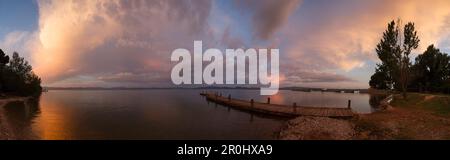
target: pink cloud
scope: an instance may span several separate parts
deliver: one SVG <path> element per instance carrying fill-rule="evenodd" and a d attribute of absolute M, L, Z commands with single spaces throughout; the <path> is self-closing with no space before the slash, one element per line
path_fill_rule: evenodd
<path fill-rule="evenodd" d="M 208 0 L 183 1 L 171 0 L 136 0 L 132 1 L 112 0 L 39 0 L 39 28 L 33 33 L 12 33 L 0 43 L 5 48 L 15 48 L 10 46 L 26 43 L 26 53 L 30 53 L 35 70 L 43 79 L 45 84 L 55 84 L 69 80 L 67 84 L 76 85 L 77 81 L 69 81 L 79 76 L 88 76 L 93 77 L 92 83 L 125 82 L 148 83 L 166 81 L 172 65 L 169 60 L 170 53 L 176 48 L 192 48 L 192 40 L 204 40 L 206 46 L 221 44 L 225 46 L 236 47 L 247 46 L 253 48 L 281 48 L 281 70 L 284 76 L 284 84 L 321 84 L 356 83 L 350 72 L 367 67 L 367 62 L 376 62 L 377 58 L 374 52 L 374 48 L 387 24 L 391 20 L 402 18 L 404 22 L 415 21 L 422 42 L 416 53 L 422 52 L 425 47 L 433 43 L 445 49 L 450 47 L 448 38 L 450 34 L 450 0 L 400 0 L 396 1 L 380 0 L 369 1 L 347 0 L 325 3 L 318 1 L 284 0 L 278 1 L 265 0 L 233 1 L 241 13 L 250 15 L 251 23 L 249 31 L 257 41 L 247 41 L 244 37 L 233 35 L 234 27 L 212 28 L 209 23 L 211 13 L 218 3 Z M 239 19 L 225 19 L 222 21 L 239 21 Z M 371 73 L 357 76 L 369 77 Z"/>
<path fill-rule="evenodd" d="M 54 0 L 43 0 L 38 2 L 39 6 L 39 43 L 34 48 L 33 56 L 37 73 L 42 76 L 45 83 L 50 84 L 68 78 L 81 75 L 94 75 L 99 73 L 108 74 L 118 74 L 126 72 L 141 74 L 146 72 L 161 73 L 166 72 L 170 64 L 161 61 L 169 61 L 168 57 L 174 48 L 187 46 L 186 42 L 190 42 L 203 35 L 208 26 L 206 21 L 212 4 L 209 0 L 183 1 L 169 0 L 164 1 L 150 0 L 121 1 L 117 0 L 70 0 L 66 1 Z"/>

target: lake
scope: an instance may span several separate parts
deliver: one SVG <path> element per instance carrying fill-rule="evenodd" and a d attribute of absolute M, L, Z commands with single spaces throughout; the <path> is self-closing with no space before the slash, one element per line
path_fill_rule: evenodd
<path fill-rule="evenodd" d="M 204 90 L 188 89 L 153 89 L 151 90 L 51 90 L 43 94 L 38 101 L 25 103 L 11 103 L 0 108 L 0 119 L 3 125 L 19 139 L 275 139 L 277 133 L 283 126 L 285 119 L 256 115 L 208 102 L 199 93 Z M 291 104 L 295 102 L 299 105 L 308 106 L 333 107 L 346 107 L 349 98 L 352 102 L 352 108 L 359 113 L 369 113 L 374 111 L 374 97 L 367 94 L 320 92 L 305 92 L 282 90 L 276 95 L 271 96 L 271 102 L 279 104 Z M 259 95 L 259 90 L 208 90 L 210 91 L 219 92 L 225 95 L 231 94 L 233 98 L 244 99 L 252 99 L 265 102 L 267 97 Z"/>

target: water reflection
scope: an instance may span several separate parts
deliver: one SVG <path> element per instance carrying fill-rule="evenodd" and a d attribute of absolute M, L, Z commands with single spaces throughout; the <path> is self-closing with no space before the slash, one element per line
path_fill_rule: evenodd
<path fill-rule="evenodd" d="M 370 96 L 369 103 L 372 108 L 376 111 L 381 109 L 380 107 L 379 109 L 380 103 L 381 101 L 387 97 L 387 95 L 383 94 L 371 94 Z"/>
<path fill-rule="evenodd" d="M 207 102 L 199 93 L 203 90 L 131 90 L 109 91 L 56 91 L 52 90 L 43 94 L 40 99 L 23 103 L 12 103 L 0 108 L 1 125 L 5 125 L 13 139 L 271 139 L 275 138 L 276 133 L 284 124 L 285 120 L 241 111 L 229 107 Z M 271 97 L 271 103 L 278 104 L 291 104 L 295 102 L 299 105 L 312 106 L 346 106 L 347 100 L 351 99 L 355 110 L 362 113 L 369 113 L 373 111 L 371 105 L 381 98 L 361 94 L 281 91 L 276 95 Z M 259 90 L 215 90 L 225 95 L 231 94 L 233 98 L 259 101 L 263 102 L 267 101 L 267 96 L 259 96 Z"/>
<path fill-rule="evenodd" d="M 214 105 L 214 108 L 217 109 L 217 107 L 226 108 L 228 113 L 232 110 L 234 111 L 241 112 L 245 113 L 249 115 L 249 122 L 254 122 L 255 120 L 254 116 L 255 117 L 267 119 L 272 119 L 279 120 L 283 121 L 288 120 L 290 119 L 288 118 L 266 114 L 244 110 L 233 107 L 231 107 L 227 105 L 220 104 L 213 101 L 206 99 L 208 98 L 203 97 L 204 101 L 210 106 L 210 104 Z"/>
<path fill-rule="evenodd" d="M 0 116 L 2 124 L 7 131 L 11 137 L 8 137 L 14 139 L 34 139 L 38 138 L 32 131 L 32 126 L 36 117 L 39 117 L 40 113 L 41 113 L 39 103 L 39 99 L 30 99 L 24 102 L 16 101 L 18 102 L 11 102 L 0 108 Z"/>
<path fill-rule="evenodd" d="M 291 105 L 295 103 L 299 106 L 322 107 L 329 107 L 346 108 L 347 106 L 348 100 L 351 100 L 351 104 L 353 111 L 364 114 L 369 113 L 376 111 L 376 104 L 368 103 L 372 100 L 369 99 L 376 97 L 378 99 L 373 99 L 372 102 L 378 101 L 380 95 L 361 94 L 349 93 L 323 92 L 306 92 L 298 91 L 282 90 L 275 95 L 269 96 L 260 96 L 258 90 L 208 90 L 211 92 L 216 92 L 223 95 L 231 95 L 232 98 L 244 100 L 248 100 L 253 99 L 259 102 L 267 102 L 267 98 L 270 97 L 271 103 L 276 104 Z"/>

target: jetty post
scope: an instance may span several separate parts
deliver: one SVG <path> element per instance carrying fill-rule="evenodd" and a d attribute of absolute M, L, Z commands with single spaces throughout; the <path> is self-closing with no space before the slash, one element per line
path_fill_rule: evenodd
<path fill-rule="evenodd" d="M 267 104 L 270 104 L 270 97 L 268 97 L 267 102 Z"/>
<path fill-rule="evenodd" d="M 348 109 L 351 109 L 351 100 L 348 100 Z"/>
<path fill-rule="evenodd" d="M 228 95 L 228 100 L 231 101 L 231 94 Z"/>
<path fill-rule="evenodd" d="M 250 100 L 251 106 L 252 108 L 254 105 L 254 100 L 252 99 Z"/>
<path fill-rule="evenodd" d="M 293 106 L 293 111 L 295 114 L 297 107 L 297 105 L 294 101 Z"/>

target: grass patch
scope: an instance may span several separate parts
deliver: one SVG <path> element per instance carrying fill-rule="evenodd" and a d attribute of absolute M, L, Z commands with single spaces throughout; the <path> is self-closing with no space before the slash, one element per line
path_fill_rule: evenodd
<path fill-rule="evenodd" d="M 448 116 L 450 117 L 450 97 L 446 96 L 447 97 L 436 97 L 431 100 L 422 102 L 420 106 L 429 110 L 433 111 L 433 112 L 441 115 Z"/>
<path fill-rule="evenodd" d="M 431 112 L 438 115 L 443 116 L 450 117 L 450 97 L 449 95 L 435 94 L 427 94 L 413 93 L 409 93 L 406 99 L 405 99 L 400 95 L 396 95 L 394 99 L 391 104 L 392 106 L 400 108 L 410 108 L 422 110 Z"/>

